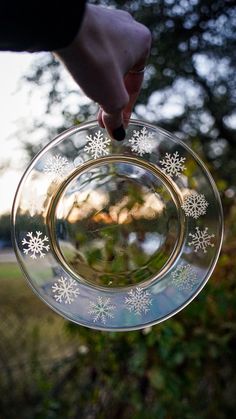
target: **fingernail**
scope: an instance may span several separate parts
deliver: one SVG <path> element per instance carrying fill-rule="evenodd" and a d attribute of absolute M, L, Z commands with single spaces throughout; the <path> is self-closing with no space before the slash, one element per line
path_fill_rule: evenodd
<path fill-rule="evenodd" d="M 118 141 L 120 141 L 124 140 L 124 139 L 126 135 L 126 133 L 122 124 L 121 126 L 115 129 L 112 134 L 113 134 L 114 139 Z"/>

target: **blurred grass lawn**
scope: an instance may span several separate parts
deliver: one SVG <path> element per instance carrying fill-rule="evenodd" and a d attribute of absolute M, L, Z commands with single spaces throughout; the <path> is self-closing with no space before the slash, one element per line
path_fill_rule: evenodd
<path fill-rule="evenodd" d="M 1 298 L 1 307 L 6 309 L 10 314 L 10 312 L 14 313 L 16 309 L 18 310 L 22 307 L 27 315 L 33 318 L 46 317 L 44 318 L 53 317 L 54 321 L 58 321 L 60 324 L 60 317 L 53 312 L 35 295 L 33 291 L 27 283 L 22 272 L 17 263 L 12 262 L 8 263 L 0 263 L 0 276 Z"/>
<path fill-rule="evenodd" d="M 61 317 L 55 313 L 36 296 L 26 281 L 22 272 L 17 263 L 11 262 L 9 263 L 0 263 L 0 275 L 1 305 L 0 312 L 1 316 L 0 329 L 1 341 L 1 345 L 4 345 L 4 338 L 9 342 L 9 336 L 12 335 L 12 346 L 15 338 L 18 339 L 17 334 L 19 330 L 24 334 L 26 339 L 28 334 L 29 336 L 37 329 L 38 338 L 47 344 L 42 345 L 43 357 L 56 358 L 66 354 L 69 341 L 73 344 L 73 339 L 69 339 L 65 331 L 65 325 L 66 321 Z M 15 351 L 14 360 L 17 356 L 17 342 L 15 342 Z"/>

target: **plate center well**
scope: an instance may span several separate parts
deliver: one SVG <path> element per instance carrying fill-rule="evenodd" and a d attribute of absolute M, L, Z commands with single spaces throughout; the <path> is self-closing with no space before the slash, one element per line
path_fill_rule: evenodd
<path fill-rule="evenodd" d="M 173 188 L 173 183 L 157 168 L 153 165 L 138 159 L 126 156 L 102 158 L 91 162 L 76 170 L 59 190 L 55 199 L 51 216 L 50 233 L 54 249 L 63 266 L 82 281 L 91 283 L 95 286 L 116 287 L 127 286 L 153 280 L 160 276 L 173 262 L 177 256 L 183 239 L 183 221 L 179 210 L 180 204 L 178 194 Z"/>

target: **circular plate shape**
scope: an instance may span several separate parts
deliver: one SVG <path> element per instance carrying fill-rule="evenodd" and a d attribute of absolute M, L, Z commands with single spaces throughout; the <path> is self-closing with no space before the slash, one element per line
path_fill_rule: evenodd
<path fill-rule="evenodd" d="M 140 121 L 132 120 L 127 130 L 126 140 L 120 142 L 110 139 L 105 131 L 94 121 L 74 127 L 59 135 L 36 156 L 26 171 L 17 190 L 12 213 L 12 224 L 14 243 L 17 258 L 30 284 L 39 297 L 54 310 L 70 320 L 81 325 L 100 330 L 130 330 L 142 328 L 165 320 L 186 306 L 200 291 L 210 276 L 218 259 L 223 237 L 223 220 L 221 203 L 214 181 L 199 157 L 184 144 L 167 132 L 154 126 Z"/>

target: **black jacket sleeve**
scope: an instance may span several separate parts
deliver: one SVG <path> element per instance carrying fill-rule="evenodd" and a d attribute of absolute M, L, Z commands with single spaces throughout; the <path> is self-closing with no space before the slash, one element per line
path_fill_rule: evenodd
<path fill-rule="evenodd" d="M 72 42 L 78 31 L 83 18 L 86 0 L 77 0 L 77 3 L 70 0 L 63 1 L 55 0 L 1 0 L 0 7 L 0 50 L 17 51 L 51 51 L 62 48 L 68 45 Z"/>

